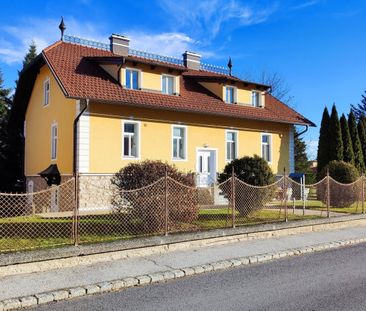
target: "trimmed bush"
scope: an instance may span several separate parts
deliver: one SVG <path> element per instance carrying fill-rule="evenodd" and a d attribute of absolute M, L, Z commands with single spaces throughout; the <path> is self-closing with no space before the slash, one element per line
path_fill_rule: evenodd
<path fill-rule="evenodd" d="M 323 178 L 327 175 L 327 171 L 329 168 L 329 175 L 335 180 L 340 183 L 345 184 L 350 184 L 356 181 L 360 177 L 358 171 L 355 166 L 349 163 L 342 161 L 332 161 L 324 167 L 320 174 L 320 177 Z M 333 207 L 348 207 L 358 200 L 359 186 L 357 183 L 353 185 L 345 186 L 347 185 L 339 185 L 336 183 L 330 181 L 330 205 Z M 317 188 L 318 192 L 318 198 L 326 204 L 327 203 L 326 190 L 326 182 L 322 182 Z"/>
<path fill-rule="evenodd" d="M 147 233 L 160 232 L 164 230 L 166 222 L 165 199 L 165 180 L 157 181 L 165 176 L 166 169 L 169 177 L 175 181 L 168 180 L 168 226 L 177 225 L 182 222 L 192 222 L 198 218 L 198 206 L 194 187 L 194 179 L 192 174 L 186 174 L 180 171 L 174 166 L 158 161 L 145 160 L 145 161 L 130 164 L 123 168 L 113 176 L 111 182 L 117 189 L 113 197 L 112 202 L 116 212 L 123 213 L 128 216 L 130 223 L 133 223 L 135 233 Z"/>
<path fill-rule="evenodd" d="M 246 156 L 239 159 L 236 159 L 226 165 L 223 172 L 217 177 L 220 184 L 232 177 L 232 168 L 234 167 L 235 176 L 242 181 L 253 186 L 265 186 L 271 184 L 275 181 L 275 177 L 273 174 L 271 169 L 266 161 L 255 154 L 253 157 Z M 275 192 L 273 187 L 255 188 L 254 190 L 252 187 L 246 186 L 240 183 L 236 183 L 235 201 L 235 205 L 240 215 L 245 217 L 262 208 L 275 197 Z M 232 200 L 231 187 L 226 186 L 221 189 L 224 192 L 227 199 Z"/>

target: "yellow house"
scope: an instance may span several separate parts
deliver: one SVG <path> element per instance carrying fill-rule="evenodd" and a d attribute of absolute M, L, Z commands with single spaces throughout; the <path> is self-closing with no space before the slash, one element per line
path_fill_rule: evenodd
<path fill-rule="evenodd" d="M 79 172 L 81 187 L 84 179 L 92 179 L 97 183 L 108 183 L 113 174 L 129 163 L 147 159 L 160 160 L 175 164 L 179 169 L 197 173 L 197 185 L 207 186 L 216 180 L 216 176 L 230 160 L 247 155 L 259 155 L 266 159 L 274 172 L 280 174 L 294 171 L 294 125 L 313 126 L 313 123 L 269 94 L 270 86 L 242 80 L 232 75 L 231 70 L 202 63 L 200 55 L 190 52 L 185 52 L 182 59 L 141 52 L 129 48 L 129 39 L 119 35 L 111 35 L 109 44 L 91 41 L 65 35 L 61 40 L 43 50 L 33 63 L 22 72 L 15 97 L 14 113 L 19 124 L 24 124 L 25 147 L 24 158 L 24 170 L 28 192 L 45 188 L 46 184 L 39 172 L 58 170 L 63 181 Z"/>

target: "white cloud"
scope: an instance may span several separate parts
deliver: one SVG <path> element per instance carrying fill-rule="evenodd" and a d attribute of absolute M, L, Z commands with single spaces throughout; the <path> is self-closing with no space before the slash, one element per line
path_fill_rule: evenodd
<path fill-rule="evenodd" d="M 277 3 L 268 4 L 254 3 L 250 5 L 236 0 L 213 0 L 195 1 L 191 0 L 178 2 L 174 0 L 160 0 L 161 7 L 172 17 L 175 24 L 180 29 L 188 30 L 188 32 L 197 34 L 204 40 L 211 40 L 220 32 L 225 24 L 231 29 L 243 26 L 247 26 L 265 22 L 269 17 L 273 13 L 277 10 Z"/>
<path fill-rule="evenodd" d="M 126 34 L 130 39 L 130 47 L 136 49 L 156 53 L 163 55 L 174 56 L 180 56 L 184 51 L 189 50 L 197 43 L 194 39 L 183 33 L 175 32 L 169 32 L 157 34 L 152 34 L 144 32 L 130 32 Z"/>
<path fill-rule="evenodd" d="M 44 48 L 60 39 L 60 31 L 58 27 L 60 20 L 52 19 L 29 18 L 27 19 L 18 21 L 16 24 L 9 26 L 0 26 L 1 35 L 0 40 L 0 61 L 4 62 L 8 64 L 19 63 L 23 60 L 24 56 L 28 49 L 30 43 L 34 41 L 37 47 L 37 52 L 40 53 Z M 85 36 L 92 39 L 105 41 L 108 36 L 102 36 L 93 24 L 89 23 L 81 23 L 73 18 L 69 18 L 65 19 L 67 29 L 65 33 L 69 33 L 68 29 L 79 36 L 83 37 Z"/>
<path fill-rule="evenodd" d="M 300 10 L 310 7 L 319 3 L 319 0 L 309 0 L 295 6 L 290 9 L 291 10 L 295 11 L 296 10 Z"/>

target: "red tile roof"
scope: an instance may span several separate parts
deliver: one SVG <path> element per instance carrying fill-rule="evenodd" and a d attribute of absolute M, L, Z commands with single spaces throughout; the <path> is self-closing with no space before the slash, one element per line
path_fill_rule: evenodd
<path fill-rule="evenodd" d="M 246 119 L 253 119 L 293 124 L 314 125 L 313 123 L 270 95 L 266 95 L 266 104 L 264 108 L 238 105 L 228 105 L 193 79 L 191 75 L 221 75 L 208 72 L 189 70 L 182 75 L 180 81 L 180 96 L 167 95 L 139 90 L 130 90 L 124 88 L 100 67 L 87 57 L 114 57 L 112 52 L 74 44 L 62 42 L 58 42 L 42 51 L 44 56 L 64 90 L 66 96 L 72 98 L 86 98 L 96 101 L 144 107 L 218 115 Z"/>

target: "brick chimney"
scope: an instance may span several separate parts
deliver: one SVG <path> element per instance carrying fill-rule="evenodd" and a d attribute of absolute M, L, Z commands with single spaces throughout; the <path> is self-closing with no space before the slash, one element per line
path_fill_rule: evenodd
<path fill-rule="evenodd" d="M 201 55 L 198 54 L 193 52 L 185 51 L 187 52 L 183 53 L 183 58 L 184 64 L 187 68 L 191 69 L 198 70 L 200 69 Z"/>
<path fill-rule="evenodd" d="M 129 45 L 130 39 L 124 36 L 116 34 L 112 34 L 109 39 L 110 39 L 111 51 L 115 54 L 123 56 L 128 56 L 129 49 Z"/>

